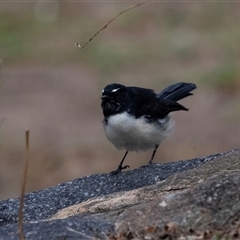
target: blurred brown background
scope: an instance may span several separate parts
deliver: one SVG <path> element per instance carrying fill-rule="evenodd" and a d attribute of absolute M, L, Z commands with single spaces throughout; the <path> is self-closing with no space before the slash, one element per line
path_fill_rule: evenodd
<path fill-rule="evenodd" d="M 108 172 L 116 168 L 124 153 L 116 150 L 112 144 L 107 141 L 101 125 L 102 117 L 100 102 L 101 91 L 105 85 L 114 82 L 151 88 L 160 91 L 168 85 L 179 81 L 194 82 L 199 86 L 193 96 L 180 102 L 190 108 L 190 112 L 179 112 L 172 114 L 176 122 L 176 130 L 172 137 L 165 141 L 159 149 L 155 160 L 159 162 L 166 162 L 197 157 L 233 149 L 239 148 L 240 90 L 240 3 L 171 3 L 161 2 L 147 3 L 120 16 L 103 31 L 85 48 L 81 50 L 74 45 L 75 42 L 84 43 L 118 13 L 134 4 L 130 2 L 47 2 L 35 1 L 30 2 L 0 3 L 0 57 L 3 61 L 1 68 L 0 87 L 0 199 L 15 197 L 19 195 L 24 160 L 25 130 L 30 128 L 30 161 L 27 190 L 31 191 L 52 186 L 67 180 L 91 174 Z M 144 153 L 130 153 L 126 161 L 132 169 L 147 163 L 151 155 L 151 151 Z"/>

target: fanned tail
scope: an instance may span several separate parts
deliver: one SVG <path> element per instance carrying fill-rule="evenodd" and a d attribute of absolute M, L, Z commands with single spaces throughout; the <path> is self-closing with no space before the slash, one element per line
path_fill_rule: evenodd
<path fill-rule="evenodd" d="M 188 83 L 181 82 L 171 85 L 163 90 L 162 92 L 157 95 L 159 99 L 160 99 L 164 102 L 167 107 L 167 113 L 175 111 L 183 110 L 188 111 L 188 108 L 185 107 L 177 102 L 178 101 L 189 96 L 194 95 L 190 92 L 197 88 L 195 84 L 191 83 Z"/>
<path fill-rule="evenodd" d="M 196 89 L 196 85 L 192 83 L 188 83 L 181 82 L 171 85 L 163 90 L 162 92 L 158 94 L 158 97 L 161 99 L 169 100 L 177 102 L 178 101 L 189 96 L 193 95 L 193 94 L 189 92 L 194 91 L 192 90 Z"/>

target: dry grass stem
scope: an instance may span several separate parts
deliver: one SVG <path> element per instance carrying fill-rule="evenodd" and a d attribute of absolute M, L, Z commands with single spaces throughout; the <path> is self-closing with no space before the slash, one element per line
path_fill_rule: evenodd
<path fill-rule="evenodd" d="M 131 6 L 128 8 L 122 11 L 113 18 L 110 20 L 99 30 L 84 44 L 82 45 L 78 43 L 75 43 L 76 46 L 82 49 L 90 42 L 103 30 L 108 27 L 108 25 L 116 19 L 121 15 L 126 12 L 134 8 L 138 7 L 143 4 L 147 2 L 148 1 L 144 1 L 144 2 L 139 3 L 135 5 Z"/>
<path fill-rule="evenodd" d="M 21 189 L 20 204 L 19 208 L 19 212 L 18 217 L 19 215 L 18 224 L 18 235 L 20 240 L 25 240 L 25 237 L 23 227 L 23 216 L 24 198 L 26 185 L 27 179 L 27 175 L 29 159 L 29 130 L 26 130 L 25 135 L 26 133 L 26 138 L 25 155 L 25 160 L 23 176 Z"/>

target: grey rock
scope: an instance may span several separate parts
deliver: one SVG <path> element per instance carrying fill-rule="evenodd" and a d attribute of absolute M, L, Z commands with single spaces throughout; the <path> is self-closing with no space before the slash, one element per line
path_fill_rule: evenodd
<path fill-rule="evenodd" d="M 240 181 L 240 150 L 221 153 L 206 157 L 170 163 L 149 165 L 137 169 L 112 176 L 108 174 L 100 174 L 88 176 L 63 183 L 51 188 L 26 194 L 24 204 L 24 231 L 27 239 L 115 239 L 120 236 L 124 239 L 154 239 L 169 234 L 173 237 L 180 237 L 185 234 L 194 234 L 198 232 L 213 231 L 231 226 L 240 218 L 240 192 L 238 188 Z M 0 203 L 0 239 L 18 239 L 17 230 L 19 199 L 7 199 Z"/>

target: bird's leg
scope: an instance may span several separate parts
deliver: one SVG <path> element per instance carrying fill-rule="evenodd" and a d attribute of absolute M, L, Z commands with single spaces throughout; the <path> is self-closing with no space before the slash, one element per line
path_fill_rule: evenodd
<path fill-rule="evenodd" d="M 148 163 L 148 164 L 152 164 L 153 162 L 154 157 L 159 146 L 160 145 L 155 145 L 155 147 L 152 154 L 151 158 Z"/>
<path fill-rule="evenodd" d="M 128 151 L 126 151 L 126 152 L 118 167 L 115 171 L 110 172 L 111 175 L 114 175 L 119 173 L 124 169 L 129 168 L 129 165 L 122 166 L 123 163 L 128 153 Z"/>

